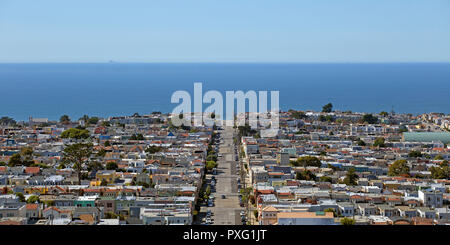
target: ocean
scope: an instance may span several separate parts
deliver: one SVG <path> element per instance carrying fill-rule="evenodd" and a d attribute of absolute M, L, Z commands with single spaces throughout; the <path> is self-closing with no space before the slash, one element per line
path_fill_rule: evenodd
<path fill-rule="evenodd" d="M 77 119 L 84 115 L 106 117 L 110 116 L 131 115 L 136 112 L 140 114 L 148 114 L 154 111 L 171 112 L 177 105 L 170 102 L 172 93 L 178 90 L 188 90 L 193 97 L 193 82 L 202 82 L 204 93 L 209 90 L 225 91 L 238 90 L 271 91 L 276 90 L 280 92 L 280 109 L 285 110 L 291 109 L 306 110 L 321 110 L 323 105 L 331 102 L 336 110 L 375 113 L 394 110 L 395 112 L 418 114 L 432 112 L 450 113 L 450 63 L 341 64 L 265 64 L 215 63 L 156 64 L 152 63 L 123 63 L 73 64 L 0 64 L 0 116 L 8 116 L 18 120 L 27 120 L 31 116 L 36 118 L 41 117 L 57 120 L 65 113 L 73 119 Z"/>

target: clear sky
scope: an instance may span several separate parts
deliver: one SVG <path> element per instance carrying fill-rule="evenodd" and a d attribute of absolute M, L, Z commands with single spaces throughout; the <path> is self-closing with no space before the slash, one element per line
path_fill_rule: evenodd
<path fill-rule="evenodd" d="M 0 62 L 105 62 L 112 60 L 119 62 L 450 62 L 450 0 L 166 0 L 66 0 L 0 0 Z"/>

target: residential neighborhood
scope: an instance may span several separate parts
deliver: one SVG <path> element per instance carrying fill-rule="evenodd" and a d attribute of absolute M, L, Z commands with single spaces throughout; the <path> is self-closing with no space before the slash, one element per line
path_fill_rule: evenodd
<path fill-rule="evenodd" d="M 334 111 L 325 107 L 322 112 L 288 110 L 279 114 L 279 129 L 274 137 L 261 137 L 261 128 L 254 129 L 247 125 L 227 126 L 223 125 L 188 127 L 171 125 L 171 115 L 155 112 L 150 114 L 103 118 L 85 116 L 75 121 L 65 115 L 58 121 L 50 121 L 45 118 L 29 118 L 29 122 L 17 122 L 4 116 L 0 122 L 0 225 L 441 225 L 450 224 L 450 186 L 449 173 L 450 147 L 449 116 L 437 113 L 425 114 L 417 116 L 384 112 L 373 114 Z"/>

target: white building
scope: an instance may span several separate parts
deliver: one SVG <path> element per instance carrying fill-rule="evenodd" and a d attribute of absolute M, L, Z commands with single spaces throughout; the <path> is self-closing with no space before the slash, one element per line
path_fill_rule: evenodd
<path fill-rule="evenodd" d="M 443 206 L 443 193 L 439 191 L 421 190 L 418 191 L 418 196 L 423 205 L 427 207 L 440 208 Z"/>

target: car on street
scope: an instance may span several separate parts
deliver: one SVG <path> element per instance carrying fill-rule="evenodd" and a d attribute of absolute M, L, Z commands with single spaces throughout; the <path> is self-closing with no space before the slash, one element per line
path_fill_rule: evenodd
<path fill-rule="evenodd" d="M 225 195 L 221 195 L 222 200 L 223 199 L 226 199 L 226 196 Z"/>

